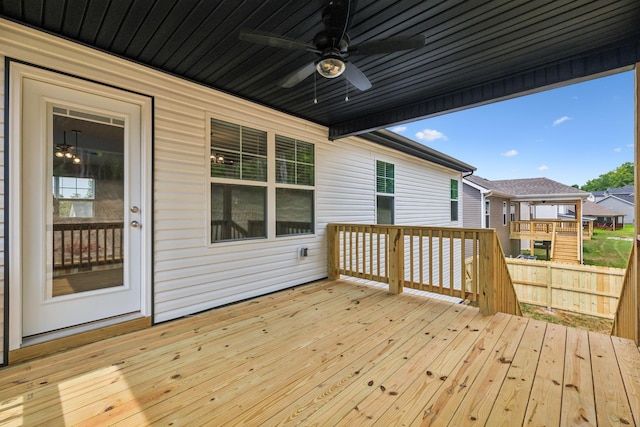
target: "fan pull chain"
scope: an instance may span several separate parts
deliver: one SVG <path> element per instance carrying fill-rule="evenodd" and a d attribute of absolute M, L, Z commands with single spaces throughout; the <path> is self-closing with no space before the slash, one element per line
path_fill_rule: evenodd
<path fill-rule="evenodd" d="M 314 71 L 314 96 L 313 103 L 316 104 L 318 103 L 317 97 L 316 84 L 316 74 Z"/>
<path fill-rule="evenodd" d="M 345 81 L 346 85 L 346 91 L 345 102 L 348 102 L 349 100 L 349 77 L 348 79 L 349 68 L 347 67 L 345 71 L 346 71 L 346 77 Z"/>

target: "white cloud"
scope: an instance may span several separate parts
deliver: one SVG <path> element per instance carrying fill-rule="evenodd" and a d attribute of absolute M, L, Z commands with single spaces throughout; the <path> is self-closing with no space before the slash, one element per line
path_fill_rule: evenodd
<path fill-rule="evenodd" d="M 632 142 L 631 144 L 627 144 L 626 147 L 633 148 L 634 146 L 634 145 Z"/>
<path fill-rule="evenodd" d="M 513 149 L 501 154 L 505 157 L 512 157 L 517 155 L 518 154 L 517 150 Z"/>
<path fill-rule="evenodd" d="M 439 131 L 431 129 L 424 129 L 424 130 L 417 132 L 415 136 L 420 140 L 430 142 L 438 140 L 447 140 L 448 138 L 444 134 Z"/>
<path fill-rule="evenodd" d="M 397 133 L 401 133 L 406 131 L 407 129 L 407 127 L 405 126 L 397 126 L 392 128 L 391 127 L 391 131 Z"/>
<path fill-rule="evenodd" d="M 569 120 L 571 120 L 571 118 L 567 116 L 564 116 L 560 118 L 555 120 L 553 123 L 553 126 L 557 126 Z"/>
<path fill-rule="evenodd" d="M 541 166 L 537 168 L 540 171 L 545 171 L 549 170 L 549 167 L 545 165 L 541 165 Z"/>
<path fill-rule="evenodd" d="M 617 153 L 619 153 L 623 150 L 621 148 L 617 147 L 612 150 Z"/>

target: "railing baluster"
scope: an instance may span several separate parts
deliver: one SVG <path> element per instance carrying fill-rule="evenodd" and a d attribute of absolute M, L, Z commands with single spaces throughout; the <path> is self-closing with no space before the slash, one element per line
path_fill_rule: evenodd
<path fill-rule="evenodd" d="M 424 252 L 423 245 L 423 229 L 419 229 L 419 275 L 420 289 L 424 289 L 424 260 L 423 256 Z"/>
<path fill-rule="evenodd" d="M 449 279 L 450 295 L 453 296 L 454 294 L 454 256 L 454 238 L 453 233 L 454 232 L 450 231 L 449 238 L 449 271 L 450 281 Z"/>
<path fill-rule="evenodd" d="M 433 230 L 430 229 L 429 232 L 429 291 L 433 293 Z"/>

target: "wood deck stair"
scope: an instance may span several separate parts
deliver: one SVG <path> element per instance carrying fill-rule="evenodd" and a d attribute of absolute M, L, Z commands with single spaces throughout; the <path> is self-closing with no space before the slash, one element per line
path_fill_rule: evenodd
<path fill-rule="evenodd" d="M 513 426 L 530 425 L 638 425 L 640 421 L 640 352 L 632 341 L 505 314 L 484 316 L 474 307 L 407 294 L 388 295 L 385 290 L 346 281 L 322 281 L 235 304 L 32 361 L 0 369 L 0 425 L 112 425 L 135 426 L 151 425 L 264 426 L 287 425 L 383 425 Z"/>
<path fill-rule="evenodd" d="M 576 233 L 566 232 L 555 232 L 552 238 L 551 261 L 567 263 L 580 263 L 578 240 Z"/>

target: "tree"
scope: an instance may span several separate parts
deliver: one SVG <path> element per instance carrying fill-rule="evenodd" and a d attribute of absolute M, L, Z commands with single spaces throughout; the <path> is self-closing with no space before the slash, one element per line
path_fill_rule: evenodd
<path fill-rule="evenodd" d="M 582 190 L 591 192 L 592 191 L 603 191 L 609 188 L 617 188 L 634 184 L 634 164 L 631 162 L 626 162 L 614 170 L 601 175 L 597 178 L 587 181 L 586 184 L 581 187 Z"/>

